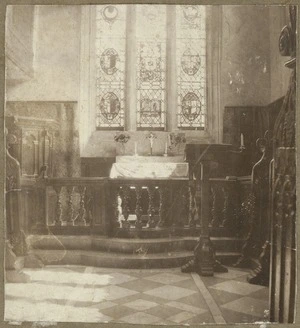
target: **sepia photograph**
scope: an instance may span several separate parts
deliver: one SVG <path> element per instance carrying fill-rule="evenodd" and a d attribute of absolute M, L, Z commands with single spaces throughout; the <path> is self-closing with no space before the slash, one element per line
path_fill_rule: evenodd
<path fill-rule="evenodd" d="M 97 323 L 169 326 L 206 326 L 210 324 L 257 324 L 263 327 L 272 323 L 295 324 L 297 287 L 296 261 L 296 77 L 297 5 L 232 5 L 190 4 L 118 4 L 114 3 L 53 5 L 7 5 L 5 15 L 5 86 L 4 119 L 5 138 L 4 201 L 4 321 L 15 326 L 27 322 L 42 324 L 73 323 Z"/>

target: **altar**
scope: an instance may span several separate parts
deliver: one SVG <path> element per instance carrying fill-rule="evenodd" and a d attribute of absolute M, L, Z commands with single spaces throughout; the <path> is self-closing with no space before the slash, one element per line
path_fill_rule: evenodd
<path fill-rule="evenodd" d="M 116 156 L 116 163 L 113 164 L 110 174 L 110 179 L 188 179 L 188 163 L 185 163 L 183 156 Z"/>
<path fill-rule="evenodd" d="M 115 199 L 115 207 L 118 235 L 126 236 L 129 232 L 130 235 L 134 229 L 138 236 L 146 230 L 156 229 L 156 231 L 167 228 L 168 231 L 171 225 L 177 226 L 181 220 L 181 227 L 188 218 L 187 216 L 186 205 L 182 206 L 182 201 L 187 201 L 188 185 L 188 176 L 189 168 L 183 156 L 117 156 L 116 160 L 111 169 L 110 178 L 113 188 L 113 199 Z"/>

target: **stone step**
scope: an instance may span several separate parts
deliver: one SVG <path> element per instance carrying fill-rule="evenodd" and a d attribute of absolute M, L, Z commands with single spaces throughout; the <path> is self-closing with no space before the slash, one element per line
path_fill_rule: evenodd
<path fill-rule="evenodd" d="M 120 238 L 138 238 L 142 239 L 159 238 L 186 237 L 192 236 L 199 237 L 201 228 L 199 226 L 191 228 L 186 226 L 184 227 L 154 228 L 148 228 L 136 229 L 138 228 L 126 229 L 116 228 L 111 237 Z M 90 226 L 59 226 L 51 225 L 47 227 L 51 234 L 58 235 L 90 235 L 97 231 L 97 226 L 92 227 Z M 219 227 L 210 227 L 210 235 L 213 237 L 232 237 L 232 230 Z"/>
<path fill-rule="evenodd" d="M 111 238 L 96 236 L 87 236 L 37 235 L 32 235 L 27 237 L 27 241 L 30 248 L 36 249 L 55 250 L 97 250 L 105 252 L 112 252 L 126 254 L 160 253 L 178 251 L 193 251 L 198 241 L 198 237 L 180 237 L 148 239 Z M 224 237 L 212 237 L 211 239 L 214 244 L 216 251 L 240 252 L 243 244 L 243 239 Z"/>
<path fill-rule="evenodd" d="M 45 265 L 79 265 L 99 267 L 117 268 L 148 269 L 175 267 L 179 267 L 185 264 L 193 258 L 193 252 L 173 252 L 153 254 L 128 254 L 112 253 L 87 250 L 50 250 L 32 249 L 30 256 L 35 255 Z M 229 265 L 235 261 L 241 254 L 234 252 L 223 252 L 216 254 L 216 257 L 221 263 Z"/>

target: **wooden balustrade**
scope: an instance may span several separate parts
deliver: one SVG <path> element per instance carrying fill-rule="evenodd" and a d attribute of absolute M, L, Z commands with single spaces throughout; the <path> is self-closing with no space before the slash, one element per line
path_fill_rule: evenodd
<path fill-rule="evenodd" d="M 47 187 L 49 193 L 54 192 L 55 203 L 51 202 L 55 207 L 55 217 L 49 217 L 48 215 L 47 225 L 49 229 L 56 232 L 59 231 L 59 227 L 71 227 L 70 231 L 74 231 L 74 226 L 80 232 L 97 232 L 102 234 L 106 234 L 109 227 L 109 222 L 107 222 L 107 212 L 106 210 L 108 198 L 107 200 L 106 188 L 108 183 L 108 178 L 53 178 L 47 179 Z M 69 231 L 66 228 L 61 231 Z"/>
<path fill-rule="evenodd" d="M 189 197 L 188 190 L 188 181 L 183 179 L 174 180 L 152 179 L 145 180 L 127 179 L 110 179 L 112 194 L 111 202 L 114 208 L 112 212 L 115 213 L 115 224 L 114 225 L 117 230 L 140 229 L 158 229 L 183 227 L 188 225 L 188 213 L 186 210 Z"/>
<path fill-rule="evenodd" d="M 21 179 L 21 188 L 23 193 L 22 206 L 25 219 L 27 223 L 27 231 L 33 233 L 49 233 L 49 232 L 61 234 L 80 233 L 89 233 L 93 232 L 102 234 L 106 234 L 109 228 L 109 224 L 106 220 L 108 216 L 106 212 L 107 208 L 108 196 L 106 192 L 108 182 L 108 178 L 84 178 L 43 178 L 34 180 L 26 178 Z"/>
<path fill-rule="evenodd" d="M 210 201 L 211 205 L 211 215 L 209 225 L 211 231 L 211 235 L 217 234 L 228 235 L 239 235 L 243 226 L 247 221 L 241 218 L 241 214 L 242 204 L 243 204 L 241 195 L 243 195 L 242 190 L 245 189 L 245 186 L 250 185 L 250 175 L 249 177 L 228 179 L 226 178 L 213 178 L 209 179 L 211 192 L 211 197 Z"/>
<path fill-rule="evenodd" d="M 170 234 L 174 234 L 196 235 L 201 227 L 199 217 L 197 202 L 195 195 L 196 190 L 193 181 L 181 180 L 156 180 L 114 179 L 110 180 L 111 186 L 111 200 L 115 232 L 117 236 L 127 236 L 126 231 L 131 230 L 135 230 L 168 229 Z M 209 221 L 210 232 L 212 236 L 241 236 L 241 231 L 244 237 L 249 223 L 247 217 L 243 216 L 242 207 L 243 196 L 250 187 L 251 177 L 247 177 L 234 179 L 218 178 L 211 178 L 209 181 L 211 193 L 207 202 L 210 202 L 211 214 Z"/>
<path fill-rule="evenodd" d="M 21 183 L 23 192 L 22 201 L 23 210 L 29 233 L 53 233 L 57 234 L 88 233 L 104 234 L 111 236 L 129 236 L 128 231 L 145 231 L 165 231 L 167 235 L 176 235 L 197 236 L 201 228 L 200 221 L 200 197 L 196 198 L 196 186 L 194 182 L 183 179 L 172 180 L 156 179 L 141 180 L 131 179 L 86 178 L 74 178 L 22 179 Z M 241 235 L 241 231 L 248 231 L 244 226 L 249 224 L 249 219 L 243 216 L 242 186 L 247 182 L 237 179 L 223 179 L 209 178 L 210 192 L 209 198 L 207 201 L 210 205 L 209 227 L 211 236 L 232 236 Z"/>

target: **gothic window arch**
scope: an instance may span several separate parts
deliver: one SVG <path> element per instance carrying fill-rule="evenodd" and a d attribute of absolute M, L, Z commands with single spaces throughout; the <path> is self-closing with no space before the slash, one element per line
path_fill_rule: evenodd
<path fill-rule="evenodd" d="M 86 20 L 81 33 L 89 32 L 89 42 L 81 41 L 82 47 L 89 44 L 89 52 L 86 48 L 82 50 L 83 57 L 90 59 L 88 73 L 81 67 L 81 107 L 83 115 L 89 112 L 88 118 L 84 116 L 82 124 L 87 126 L 92 123 L 97 130 L 160 130 L 164 131 L 181 130 L 189 130 L 192 135 L 209 136 L 220 141 L 221 129 L 221 118 L 219 104 L 219 57 L 218 45 L 220 38 L 220 28 L 209 19 L 213 12 L 218 14 L 217 6 L 189 5 L 97 5 L 88 7 L 82 15 Z M 87 61 L 81 60 L 83 67 Z"/>

